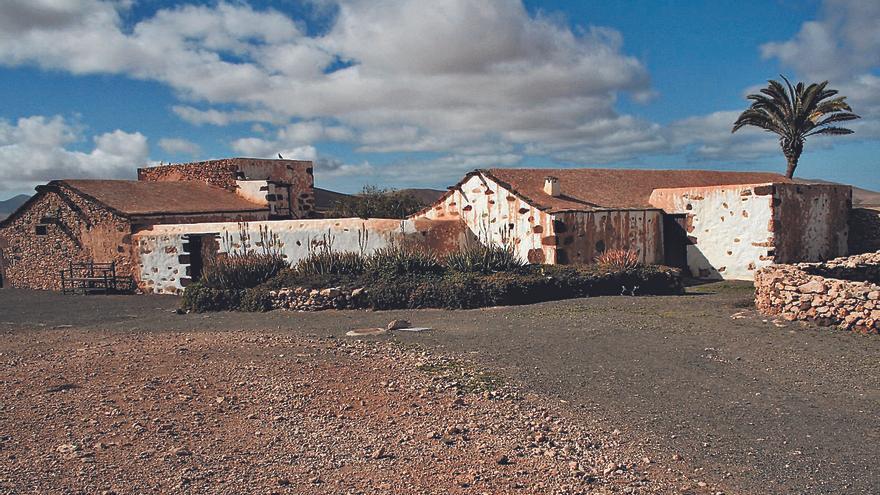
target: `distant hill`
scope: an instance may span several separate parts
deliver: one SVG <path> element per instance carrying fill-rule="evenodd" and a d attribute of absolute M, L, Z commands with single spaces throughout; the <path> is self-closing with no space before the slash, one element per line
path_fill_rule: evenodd
<path fill-rule="evenodd" d="M 350 195 L 315 187 L 314 189 L 315 201 L 315 209 L 319 212 L 324 212 L 329 210 L 338 202 L 350 197 Z"/>
<path fill-rule="evenodd" d="M 425 204 L 431 204 L 438 200 L 447 191 L 440 190 L 421 188 L 410 188 L 408 189 L 401 189 L 400 192 L 409 194 L 415 197 Z"/>
<path fill-rule="evenodd" d="M 869 190 L 854 186 L 851 186 L 853 194 L 853 207 L 862 208 L 880 208 L 880 192 Z M 800 179 L 800 181 L 805 182 L 818 183 L 835 184 L 835 182 L 818 179 Z"/>
<path fill-rule="evenodd" d="M 0 220 L 8 216 L 17 209 L 28 200 L 30 196 L 22 194 L 0 202 Z"/>
<path fill-rule="evenodd" d="M 351 196 L 351 195 L 319 188 L 315 188 L 315 207 L 317 212 L 325 212 L 332 208 L 337 202 L 342 201 Z M 415 197 L 425 204 L 431 204 L 441 197 L 446 191 L 431 189 L 410 188 L 408 189 L 401 189 L 397 191 L 409 194 Z"/>

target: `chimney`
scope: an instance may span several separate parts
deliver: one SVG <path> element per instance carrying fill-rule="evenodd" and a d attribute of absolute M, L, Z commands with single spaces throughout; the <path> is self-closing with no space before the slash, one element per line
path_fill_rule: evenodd
<path fill-rule="evenodd" d="M 544 192 L 549 195 L 555 197 L 561 196 L 561 191 L 558 177 L 548 176 L 545 179 L 544 188 Z"/>

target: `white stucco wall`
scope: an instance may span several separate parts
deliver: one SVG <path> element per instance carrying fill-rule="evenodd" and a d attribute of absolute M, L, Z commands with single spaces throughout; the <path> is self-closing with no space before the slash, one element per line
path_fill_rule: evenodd
<path fill-rule="evenodd" d="M 505 238 L 511 239 L 516 253 L 524 261 L 555 263 L 555 245 L 546 245 L 541 242 L 544 238 L 553 235 L 552 215 L 530 205 L 494 181 L 481 175 L 473 175 L 440 202 L 414 217 L 436 220 L 460 219 L 467 227 L 474 238 L 501 245 Z"/>
<path fill-rule="evenodd" d="M 438 241 L 432 237 L 440 231 L 453 238 L 448 242 L 458 242 L 454 231 L 449 229 L 448 222 L 432 222 L 407 220 L 346 218 L 342 219 L 285 220 L 254 222 L 243 224 L 233 222 L 207 223 L 180 225 L 157 225 L 135 232 L 132 237 L 136 255 L 137 285 L 145 292 L 177 294 L 184 289 L 181 278 L 185 276 L 188 263 L 182 263 L 178 257 L 184 253 L 184 243 L 188 234 L 219 234 L 220 253 L 243 249 L 239 244 L 241 226 L 244 224 L 252 245 L 260 240 L 260 231 L 269 232 L 277 237 L 279 249 L 292 265 L 308 255 L 310 246 L 317 246 L 330 240 L 334 251 L 369 252 L 388 246 L 394 242 L 422 242 L 427 246 Z M 232 245 L 223 240 L 231 237 Z M 254 246 L 258 252 L 261 246 Z"/>
<path fill-rule="evenodd" d="M 661 189 L 654 190 L 651 196 L 651 204 L 669 213 L 683 213 L 688 215 L 688 234 L 693 243 L 687 246 L 687 263 L 694 276 L 703 278 L 753 280 L 755 269 L 772 264 L 774 244 L 772 184 L 755 185 L 718 186 L 691 188 Z"/>
<path fill-rule="evenodd" d="M 262 205 L 268 205 L 267 197 L 269 187 L 269 183 L 265 180 L 236 180 L 237 189 L 236 192 L 240 196 L 254 203 Z"/>

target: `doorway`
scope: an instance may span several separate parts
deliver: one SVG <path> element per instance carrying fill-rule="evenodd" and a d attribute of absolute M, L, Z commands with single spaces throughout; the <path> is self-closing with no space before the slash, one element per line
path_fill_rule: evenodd
<path fill-rule="evenodd" d="M 191 281 L 195 282 L 200 280 L 204 269 L 207 264 L 216 257 L 219 250 L 219 234 L 213 233 L 207 234 L 189 234 L 185 236 L 183 244 L 184 254 L 181 256 L 180 263 L 189 265 L 186 268 L 186 275 Z"/>
<path fill-rule="evenodd" d="M 663 214 L 663 221 L 664 264 L 672 267 L 681 269 L 685 274 L 688 274 L 687 254 L 688 237 L 686 228 L 687 220 L 687 214 Z"/>

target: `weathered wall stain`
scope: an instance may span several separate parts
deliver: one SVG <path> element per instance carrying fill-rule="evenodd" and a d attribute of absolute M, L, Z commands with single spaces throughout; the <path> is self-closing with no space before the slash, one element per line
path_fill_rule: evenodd
<path fill-rule="evenodd" d="M 474 237 L 482 242 L 511 246 L 522 260 L 534 263 L 592 263 L 596 255 L 606 249 L 625 248 L 638 252 L 641 259 L 647 263 L 659 263 L 663 261 L 661 211 L 652 209 L 576 211 L 553 212 L 540 209 L 522 199 L 516 192 L 508 189 L 492 179 L 479 173 L 475 173 L 468 176 L 435 204 L 419 213 L 414 218 L 440 219 L 447 218 L 460 218 Z"/>
<path fill-rule="evenodd" d="M 688 266 L 693 275 L 704 278 L 753 279 L 755 270 L 776 263 L 785 263 L 793 261 L 814 261 L 847 254 L 847 216 L 850 206 L 850 186 L 792 184 L 778 183 L 694 188 L 656 189 L 651 196 L 651 203 L 669 213 L 687 213 L 688 232 L 691 243 L 688 247 Z"/>

